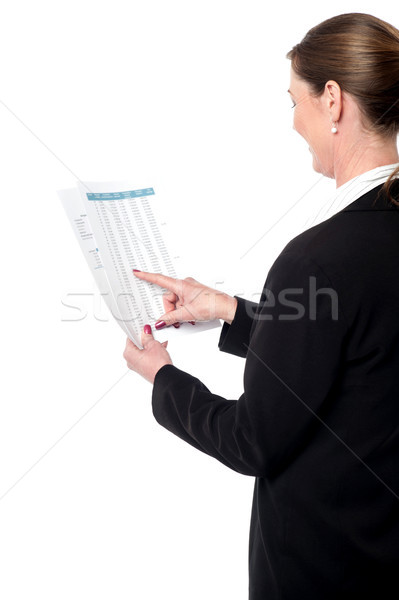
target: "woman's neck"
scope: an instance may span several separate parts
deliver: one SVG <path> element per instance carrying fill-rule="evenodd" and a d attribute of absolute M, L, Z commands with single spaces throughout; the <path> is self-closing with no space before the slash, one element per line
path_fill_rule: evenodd
<path fill-rule="evenodd" d="M 339 187 L 351 179 L 368 171 L 378 167 L 399 162 L 399 157 L 396 138 L 391 140 L 376 138 L 372 140 L 368 137 L 367 143 L 348 144 L 345 149 L 341 149 L 339 154 L 340 158 L 335 162 L 334 168 L 334 172 L 336 183 L 336 187 Z"/>

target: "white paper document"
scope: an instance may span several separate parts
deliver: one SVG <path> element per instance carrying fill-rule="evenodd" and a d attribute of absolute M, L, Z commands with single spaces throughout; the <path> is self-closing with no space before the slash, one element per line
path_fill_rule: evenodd
<path fill-rule="evenodd" d="M 100 292 L 113 316 L 129 338 L 141 348 L 141 331 L 146 323 L 151 324 L 156 338 L 161 341 L 221 325 L 218 320 L 192 324 L 184 323 L 177 329 L 171 327 L 155 332 L 153 325 L 164 312 L 162 297 L 164 290 L 158 286 L 140 280 L 133 275 L 132 269 L 160 273 L 175 278 L 177 277 L 175 261 L 170 255 L 165 238 L 166 226 L 159 200 L 153 187 L 141 187 L 127 183 L 108 183 L 78 182 L 77 188 L 58 191 L 65 210 Z"/>

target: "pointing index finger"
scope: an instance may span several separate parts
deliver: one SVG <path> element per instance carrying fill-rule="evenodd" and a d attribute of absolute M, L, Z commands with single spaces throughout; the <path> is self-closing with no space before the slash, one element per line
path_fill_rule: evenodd
<path fill-rule="evenodd" d="M 153 283 L 163 288 L 171 291 L 177 293 L 178 284 L 178 280 L 168 276 L 158 273 L 151 273 L 137 270 L 133 270 L 133 274 L 139 279 Z"/>

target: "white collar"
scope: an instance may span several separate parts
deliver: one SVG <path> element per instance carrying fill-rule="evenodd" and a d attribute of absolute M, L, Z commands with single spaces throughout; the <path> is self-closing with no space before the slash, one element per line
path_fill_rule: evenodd
<path fill-rule="evenodd" d="M 385 182 L 391 174 L 399 165 L 399 163 L 381 166 L 361 174 L 353 178 L 337 188 L 333 196 L 328 199 L 321 207 L 313 221 L 313 225 L 319 223 L 329 218 L 346 207 L 360 197 L 371 190 Z"/>

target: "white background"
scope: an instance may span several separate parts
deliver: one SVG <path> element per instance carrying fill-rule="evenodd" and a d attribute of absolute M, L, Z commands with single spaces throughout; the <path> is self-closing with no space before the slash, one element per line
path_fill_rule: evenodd
<path fill-rule="evenodd" d="M 122 356 L 125 336 L 98 302 L 90 274 L 56 194 L 57 189 L 73 186 L 77 180 L 134 180 L 147 186 L 156 181 L 188 271 L 180 274 L 255 299 L 275 258 L 292 237 L 310 225 L 321 201 L 334 191 L 334 184 L 313 172 L 307 145 L 292 129 L 292 111 L 288 95 L 289 63 L 284 56 L 315 23 L 341 12 L 370 12 L 397 25 L 397 7 L 391 0 L 323 3 L 211 0 L 50 1 L 2 0 L 0 18 L 1 284 L 0 501 L 0 598 L 5 599 L 103 599 L 244 600 L 247 596 L 247 547 L 253 480 L 239 475 L 187 445 L 156 424 L 151 411 L 151 386 L 127 369 Z M 216 349 L 220 330 L 211 330 L 169 345 L 174 364 L 198 376 L 213 391 L 233 400 L 241 394 L 244 361 Z"/>

